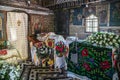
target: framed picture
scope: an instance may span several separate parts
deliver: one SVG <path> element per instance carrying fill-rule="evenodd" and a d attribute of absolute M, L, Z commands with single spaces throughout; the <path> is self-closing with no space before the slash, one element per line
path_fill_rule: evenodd
<path fill-rule="evenodd" d="M 36 15 L 32 14 L 30 16 L 31 20 L 30 18 L 31 24 L 30 23 L 31 29 L 31 33 L 34 34 L 38 34 L 45 31 L 43 30 L 44 28 L 43 29 L 44 20 L 44 16 L 40 15 Z"/>
<path fill-rule="evenodd" d="M 2 11 L 0 11 L 0 40 L 6 40 L 6 12 Z"/>

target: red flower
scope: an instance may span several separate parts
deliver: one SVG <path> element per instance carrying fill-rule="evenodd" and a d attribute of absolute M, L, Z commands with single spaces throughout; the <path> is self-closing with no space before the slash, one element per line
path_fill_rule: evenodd
<path fill-rule="evenodd" d="M 66 51 L 65 45 L 63 41 L 60 41 L 56 43 L 56 47 L 55 48 L 56 50 L 56 54 L 63 53 L 67 52 Z"/>
<path fill-rule="evenodd" d="M 7 50 L 3 50 L 5 49 L 1 50 L 0 51 L 0 55 L 6 55 L 7 54 Z"/>
<path fill-rule="evenodd" d="M 50 46 L 52 46 L 52 42 L 49 41 L 48 44 L 48 46 L 52 47 Z"/>
<path fill-rule="evenodd" d="M 85 57 L 83 56 L 88 56 L 88 50 L 87 49 L 83 49 L 82 52 L 82 56 Z"/>
<path fill-rule="evenodd" d="M 86 70 L 89 71 L 91 70 L 90 66 L 88 65 L 90 64 L 84 63 L 83 65 Z"/>
<path fill-rule="evenodd" d="M 43 42 L 39 42 L 38 44 L 37 42 L 37 47 L 41 48 L 43 46 Z"/>
<path fill-rule="evenodd" d="M 108 61 L 104 61 L 100 63 L 100 65 L 102 69 L 106 69 L 110 68 L 110 65 Z"/>

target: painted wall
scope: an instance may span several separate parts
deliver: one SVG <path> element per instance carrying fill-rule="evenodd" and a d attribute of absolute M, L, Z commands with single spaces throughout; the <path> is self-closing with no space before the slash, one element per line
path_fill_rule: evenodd
<path fill-rule="evenodd" d="M 30 23 L 29 28 L 30 26 L 29 30 L 30 28 L 29 33 L 29 35 L 33 34 L 37 34 L 47 32 L 45 33 L 50 32 L 54 32 L 54 15 L 42 15 L 30 14 Z"/>
<path fill-rule="evenodd" d="M 120 34 L 120 1 L 116 1 L 118 2 L 108 3 L 100 4 L 94 5 L 96 4 L 90 5 L 88 5 L 88 7 L 83 6 L 76 8 L 70 9 L 70 16 L 69 33 L 70 35 L 75 36 L 75 33 L 78 33 L 78 37 L 81 39 L 83 39 L 87 37 L 90 33 L 86 33 L 85 30 L 85 25 L 84 18 L 85 18 L 91 14 L 93 14 L 97 16 L 99 20 L 99 31 L 102 31 L 113 32 L 117 34 Z"/>

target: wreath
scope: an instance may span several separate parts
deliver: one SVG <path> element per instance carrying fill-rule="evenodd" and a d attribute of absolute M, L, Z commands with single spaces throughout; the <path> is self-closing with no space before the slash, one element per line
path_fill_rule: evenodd
<path fill-rule="evenodd" d="M 47 47 L 52 48 L 54 48 L 54 39 L 47 39 L 45 42 Z"/>
<path fill-rule="evenodd" d="M 57 41 L 55 48 L 57 56 L 58 55 L 66 55 L 66 52 L 68 52 L 68 48 L 67 47 L 63 41 L 59 41 L 58 43 Z"/>

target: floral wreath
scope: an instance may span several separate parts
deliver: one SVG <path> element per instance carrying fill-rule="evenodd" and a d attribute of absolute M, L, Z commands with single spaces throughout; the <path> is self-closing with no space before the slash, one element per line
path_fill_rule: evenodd
<path fill-rule="evenodd" d="M 57 42 L 55 46 L 56 54 L 58 55 L 63 54 L 61 55 L 66 55 L 68 51 L 68 49 L 64 42 L 62 41 L 58 41 L 60 42 Z"/>
<path fill-rule="evenodd" d="M 45 42 L 47 47 L 52 48 L 54 48 L 54 39 L 47 39 Z"/>
<path fill-rule="evenodd" d="M 99 32 L 95 33 L 94 33 L 87 37 L 86 40 L 88 42 L 92 44 L 94 44 L 98 46 L 106 47 L 119 48 L 120 47 L 119 43 L 120 45 L 120 36 L 113 33 L 112 33 Z"/>

